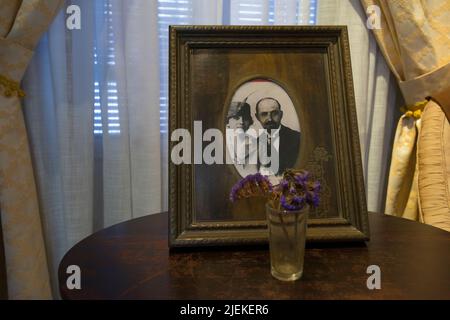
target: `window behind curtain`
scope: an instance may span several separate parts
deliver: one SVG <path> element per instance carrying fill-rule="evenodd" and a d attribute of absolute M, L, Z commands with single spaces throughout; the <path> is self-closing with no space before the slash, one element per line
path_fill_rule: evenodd
<path fill-rule="evenodd" d="M 115 55 L 115 37 L 113 21 L 113 4 L 108 0 L 97 1 L 95 2 L 96 8 L 96 28 L 97 32 L 94 38 L 94 118 L 94 135 L 100 135 L 104 133 L 113 134 L 120 134 L 119 94 L 114 72 L 108 72 L 109 76 L 106 80 L 101 76 L 106 68 L 112 69 L 116 66 Z M 106 33 L 106 39 L 103 37 Z"/>
<path fill-rule="evenodd" d="M 166 134 L 168 131 L 168 47 L 169 43 L 168 36 L 168 29 L 169 25 L 184 25 L 193 24 L 193 17 L 192 13 L 193 5 L 192 0 L 158 0 L 158 13 L 160 57 L 160 130 L 162 134 Z"/>
<path fill-rule="evenodd" d="M 317 0 L 223 0 L 223 23 L 235 25 L 281 25 L 316 24 L 316 18 Z M 193 0 L 158 0 L 160 63 L 160 134 L 167 134 L 168 130 L 168 25 L 184 25 L 193 24 Z M 98 135 L 106 133 L 113 134 L 120 134 L 120 117 L 119 94 L 116 80 L 110 78 L 106 84 L 100 83 L 100 77 L 96 77 L 94 85 L 94 134 Z M 115 62 L 114 42 L 115 38 L 112 19 L 112 3 L 108 0 L 98 1 L 97 14 L 102 22 L 102 28 L 107 28 L 107 39 L 106 52 L 98 52 L 98 46 L 94 47 L 94 67 L 96 75 L 101 75 L 104 67 L 114 68 Z M 102 108 L 102 101 L 107 104 L 107 108 Z M 106 92 L 100 92 L 101 88 L 105 88 Z"/>

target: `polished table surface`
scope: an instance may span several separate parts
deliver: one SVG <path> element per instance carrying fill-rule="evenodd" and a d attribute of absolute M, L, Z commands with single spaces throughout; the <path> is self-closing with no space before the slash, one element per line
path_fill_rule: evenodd
<path fill-rule="evenodd" d="M 271 276 L 268 248 L 231 248 L 199 249 L 180 252 L 169 252 L 167 231 L 168 213 L 161 213 L 131 220 L 102 230 L 81 241 L 66 254 L 59 266 L 59 280 L 61 297 L 65 299 L 423 299 L 450 299 L 450 233 L 424 224 L 381 214 L 369 213 L 371 241 L 359 244 L 307 245 L 303 278 L 295 282 L 281 282 Z M 66 285 L 69 275 L 66 271 L 69 265 L 79 265 L 81 272 L 81 289 L 69 290 Z M 366 268 L 371 265 L 378 265 L 381 270 L 381 289 L 369 290 L 366 283 L 369 275 Z"/>

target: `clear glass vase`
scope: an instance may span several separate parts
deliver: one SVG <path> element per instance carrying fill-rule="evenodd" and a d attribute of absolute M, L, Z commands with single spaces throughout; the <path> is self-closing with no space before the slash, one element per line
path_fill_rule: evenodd
<path fill-rule="evenodd" d="M 271 268 L 271 274 L 276 278 L 283 281 L 293 281 L 301 278 L 303 271 L 307 223 L 307 219 L 309 211 L 309 206 L 305 206 L 302 210 L 292 211 L 274 209 L 267 204 L 266 210 L 268 221 Z"/>

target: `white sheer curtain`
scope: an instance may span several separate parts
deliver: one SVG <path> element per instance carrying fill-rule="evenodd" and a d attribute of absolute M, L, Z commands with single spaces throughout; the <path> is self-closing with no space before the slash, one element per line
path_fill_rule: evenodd
<path fill-rule="evenodd" d="M 361 149 L 368 206 L 369 211 L 384 212 L 385 193 L 391 148 L 395 128 L 398 110 L 397 106 L 398 89 L 395 81 L 370 31 L 366 26 L 366 15 L 359 0 L 342 1 L 338 0 L 318 0 L 318 24 L 329 25 L 347 25 L 349 36 L 351 55 L 353 76 Z"/>
<path fill-rule="evenodd" d="M 161 140 L 159 126 L 159 71 L 157 3 L 153 1 L 138 0 L 116 1 L 112 0 L 92 1 L 70 1 L 81 8 L 81 30 L 67 30 L 65 25 L 66 13 L 61 12 L 41 42 L 27 72 L 23 85 L 27 93 L 25 101 L 25 113 L 31 144 L 43 218 L 55 295 L 58 263 L 66 251 L 73 245 L 96 230 L 127 219 L 161 211 L 162 205 L 162 177 Z"/>
<path fill-rule="evenodd" d="M 29 137 L 38 192 L 51 277 L 55 280 L 59 260 L 70 246 L 93 231 L 93 152 L 92 115 L 93 95 L 87 93 L 92 92 L 93 76 L 92 33 L 77 33 L 66 30 L 64 12 L 59 13 L 47 34 L 41 39 L 23 81 L 27 96 L 24 102 L 25 119 Z M 93 28 L 92 10 L 85 10 L 82 16 L 84 29 Z"/>
<path fill-rule="evenodd" d="M 316 24 L 316 7 L 320 24 L 349 24 L 358 115 L 370 210 L 380 210 L 390 142 L 392 105 L 396 95 L 390 95 L 392 84 L 388 69 L 366 27 L 363 13 L 358 0 L 350 3 L 333 0 L 151 0 L 73 0 L 66 3 L 79 5 L 81 10 L 81 30 L 68 30 L 65 25 L 66 13 L 62 11 L 41 41 L 22 84 L 27 94 L 24 108 L 31 145 L 55 297 L 57 295 L 56 278 L 58 265 L 65 252 L 78 241 L 99 229 L 128 219 L 162 211 L 167 208 L 167 55 L 167 26 L 173 24 Z"/>

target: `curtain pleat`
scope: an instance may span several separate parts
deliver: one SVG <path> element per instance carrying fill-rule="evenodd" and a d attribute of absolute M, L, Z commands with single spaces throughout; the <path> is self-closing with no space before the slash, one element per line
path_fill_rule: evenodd
<path fill-rule="evenodd" d="M 444 138 L 450 117 L 450 29 L 450 21 L 448 17 L 450 10 L 450 1 L 421 0 L 401 1 L 361 0 L 364 7 L 368 9 L 367 15 L 372 19 L 380 19 L 381 29 L 373 29 L 377 42 L 398 82 L 406 103 L 406 109 L 398 124 L 396 136 L 393 147 L 385 213 L 425 222 L 449 231 L 450 211 L 450 196 L 448 192 L 449 178 L 446 158 L 450 157 L 450 149 Z M 378 14 L 374 14 L 373 7 L 380 9 Z M 446 122 L 442 119 L 447 114 Z"/>
<path fill-rule="evenodd" d="M 61 1 L 32 0 L 28 1 L 10 1 L 2 0 L 0 4 L 0 76 L 2 81 L 0 87 L 0 194 L 1 218 L 4 240 L 8 285 L 8 296 L 12 299 L 44 299 L 51 298 L 47 262 L 33 170 L 29 149 L 28 139 L 21 108 L 20 91 L 15 91 L 32 56 L 34 48 L 42 33 L 46 30 L 60 6 Z"/>

